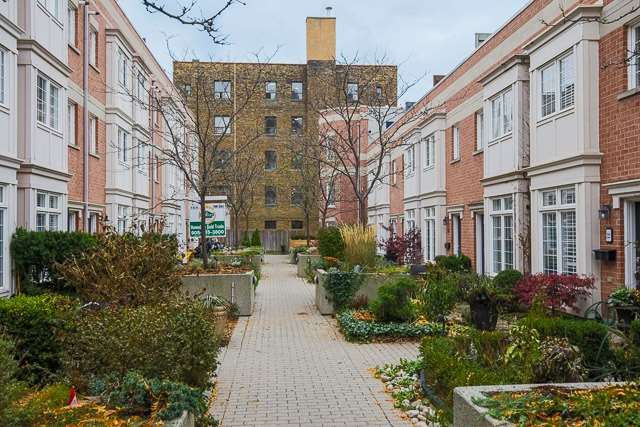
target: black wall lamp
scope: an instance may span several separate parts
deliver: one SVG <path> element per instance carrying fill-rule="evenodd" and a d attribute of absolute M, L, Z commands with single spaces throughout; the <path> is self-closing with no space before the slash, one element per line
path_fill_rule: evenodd
<path fill-rule="evenodd" d="M 609 205 L 601 205 L 599 211 L 598 210 L 599 216 L 599 217 L 601 220 L 605 220 L 609 219 L 611 212 L 611 206 Z"/>

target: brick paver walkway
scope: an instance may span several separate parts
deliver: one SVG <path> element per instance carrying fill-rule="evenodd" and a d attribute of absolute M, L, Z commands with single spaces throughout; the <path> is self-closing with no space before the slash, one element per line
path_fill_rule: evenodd
<path fill-rule="evenodd" d="M 401 358 L 416 358 L 417 344 L 372 344 L 362 345 L 346 343 L 335 328 L 335 320 L 318 314 L 313 301 L 314 287 L 295 277 L 295 266 L 287 264 L 286 256 L 267 256 L 263 271 L 263 278 L 257 290 L 257 301 L 253 317 L 241 318 L 223 355 L 218 372 L 217 397 L 212 411 L 223 427 L 240 426 L 284 426 L 289 425 L 312 426 L 396 426 L 409 425 L 393 407 L 390 397 L 384 393 L 382 383 L 372 377 L 370 369 L 380 364 L 397 361 Z"/>

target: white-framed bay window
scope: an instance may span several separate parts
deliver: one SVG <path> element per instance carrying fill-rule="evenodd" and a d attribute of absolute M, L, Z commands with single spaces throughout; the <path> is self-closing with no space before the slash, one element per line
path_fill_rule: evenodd
<path fill-rule="evenodd" d="M 505 136 L 511 133 L 513 128 L 513 92 L 511 87 L 508 88 L 497 95 L 490 100 L 491 116 L 491 139 L 496 140 Z"/>
<path fill-rule="evenodd" d="M 423 145 L 424 169 L 429 169 L 435 167 L 435 136 L 436 135 L 432 134 L 423 139 Z"/>
<path fill-rule="evenodd" d="M 640 88 L 640 23 L 638 23 L 633 26 L 629 27 L 628 45 L 629 61 L 628 89 L 633 89 Z"/>
<path fill-rule="evenodd" d="M 57 231 L 60 229 L 61 207 L 61 196 L 58 194 L 41 191 L 37 191 L 36 196 L 36 231 Z"/>
<path fill-rule="evenodd" d="M 412 230 L 416 228 L 416 213 L 415 209 L 410 209 L 412 210 L 407 210 L 405 216 L 407 228 L 406 231 L 408 231 Z"/>
<path fill-rule="evenodd" d="M 543 272 L 547 274 L 557 273 L 562 274 L 577 274 L 577 248 L 576 207 L 576 192 L 574 187 L 543 190 L 540 194 L 540 209 L 542 232 L 542 250 Z"/>
<path fill-rule="evenodd" d="M 61 17 L 61 0 L 38 0 L 38 3 L 54 17 L 59 21 Z"/>
<path fill-rule="evenodd" d="M 8 64 L 9 60 L 9 55 L 8 51 L 0 45 L 0 105 L 8 105 L 8 91 L 7 89 L 9 85 L 9 70 L 10 68 Z"/>
<path fill-rule="evenodd" d="M 128 74 L 129 62 L 128 58 L 122 49 L 118 49 L 118 81 L 120 85 L 126 88 L 128 81 Z"/>
<path fill-rule="evenodd" d="M 117 133 L 117 148 L 118 160 L 125 165 L 128 161 L 129 137 L 129 134 L 122 128 L 118 126 Z"/>
<path fill-rule="evenodd" d="M 117 229 L 118 233 L 122 234 L 126 233 L 128 229 L 129 211 L 129 206 L 119 205 L 117 207 Z"/>
<path fill-rule="evenodd" d="M 37 79 L 37 121 L 41 124 L 58 131 L 60 127 L 60 97 L 61 87 L 55 83 L 43 74 L 38 74 Z"/>
<path fill-rule="evenodd" d="M 435 261 L 436 253 L 436 243 L 435 239 L 436 233 L 436 211 L 435 207 L 428 207 L 423 209 L 424 215 L 424 232 L 425 246 L 424 255 L 425 261 Z"/>
<path fill-rule="evenodd" d="M 405 150 L 405 162 L 404 160 L 405 168 L 405 175 L 408 176 L 413 174 L 415 170 L 416 164 L 416 146 L 414 143 Z"/>
<path fill-rule="evenodd" d="M 498 198 L 491 199 L 490 203 L 491 213 L 490 217 L 491 223 L 491 236 L 492 242 L 491 259 L 491 268 L 493 275 L 502 271 L 514 268 L 514 219 L 513 196 L 507 196 Z"/>
<path fill-rule="evenodd" d="M 575 102 L 575 86 L 576 76 L 575 55 L 573 49 L 544 66 L 540 71 L 540 118 L 542 119 L 555 113 L 565 110 L 574 106 Z"/>

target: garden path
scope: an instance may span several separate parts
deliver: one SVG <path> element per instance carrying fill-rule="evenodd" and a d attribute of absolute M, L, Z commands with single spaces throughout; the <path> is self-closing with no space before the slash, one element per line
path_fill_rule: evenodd
<path fill-rule="evenodd" d="M 373 377 L 370 369 L 378 365 L 398 361 L 402 358 L 414 358 L 418 355 L 417 343 L 372 344 L 360 345 L 346 342 L 336 329 L 335 320 L 320 315 L 315 307 L 313 286 L 296 277 L 294 265 L 287 264 L 287 256 L 268 255 L 263 266 L 262 279 L 257 289 L 255 310 L 253 316 L 240 318 L 228 346 L 221 356 L 217 382 L 217 397 L 211 411 L 223 427 L 242 426 L 397 426 L 410 425 L 408 421 L 401 419 L 398 411 L 394 410 L 390 396 L 384 393 L 382 383 Z"/>

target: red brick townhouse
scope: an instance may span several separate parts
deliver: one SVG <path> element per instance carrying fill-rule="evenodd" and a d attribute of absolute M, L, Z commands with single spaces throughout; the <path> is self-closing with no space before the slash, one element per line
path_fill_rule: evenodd
<path fill-rule="evenodd" d="M 163 219 L 166 224 L 165 231 L 184 237 L 186 210 L 183 180 L 173 167 L 158 162 L 158 148 L 163 142 L 163 121 L 149 112 L 150 93 L 157 97 L 176 97 L 178 92 L 115 0 L 88 1 L 66 0 L 0 0 L 0 134 L 4 138 L 0 146 L 0 296 L 11 294 L 13 287 L 9 242 L 17 226 L 39 231 L 84 229 L 84 221 L 88 218 L 88 231 L 96 231 L 100 222 L 105 221 L 123 231 L 131 226 Z M 84 150 L 84 20 L 85 8 L 88 12 L 88 112 L 86 126 L 89 132 L 87 157 Z"/>
<path fill-rule="evenodd" d="M 635 288 L 640 277 L 640 258 L 637 243 L 640 239 L 640 31 L 640 5 L 634 0 L 617 0 L 565 2 L 563 11 L 555 0 L 532 0 L 438 83 L 396 123 L 399 147 L 404 151 L 403 169 L 390 162 L 390 167 L 405 179 L 393 178 L 387 189 L 391 214 L 385 222 L 402 220 L 406 228 L 416 227 L 421 229 L 424 257 L 432 261 L 436 255 L 462 253 L 471 257 L 475 270 L 492 275 L 509 268 L 535 272 L 594 275 L 598 280 L 593 302 L 605 297 L 615 288 L 622 285 Z M 369 204 L 372 216 L 376 205 Z"/>

